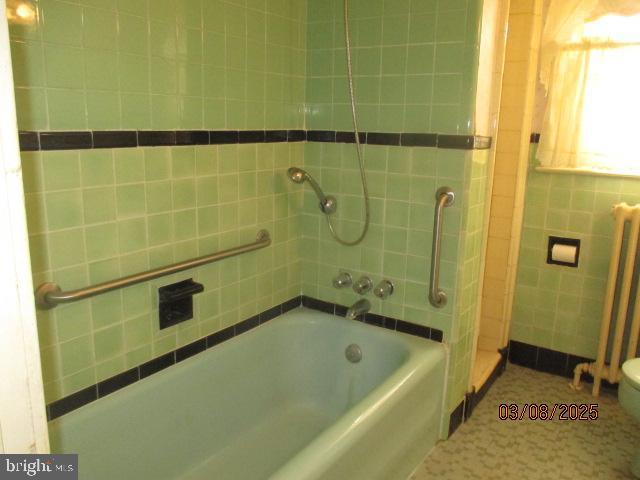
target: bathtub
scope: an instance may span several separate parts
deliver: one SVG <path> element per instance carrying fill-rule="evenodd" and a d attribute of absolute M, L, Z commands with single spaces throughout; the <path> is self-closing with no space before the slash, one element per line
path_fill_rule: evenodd
<path fill-rule="evenodd" d="M 93 480 L 134 479 L 296 480 L 307 479 L 405 479 L 435 444 L 440 434 L 446 359 L 445 348 L 441 344 L 315 311 L 299 308 L 174 366 L 50 422 L 52 453 L 78 453 L 80 478 Z M 356 343 L 362 352 L 361 361 L 353 363 L 345 356 L 345 348 Z"/>

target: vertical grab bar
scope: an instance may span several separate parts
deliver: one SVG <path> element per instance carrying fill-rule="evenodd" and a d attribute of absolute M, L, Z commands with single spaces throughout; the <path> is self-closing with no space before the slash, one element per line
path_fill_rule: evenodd
<path fill-rule="evenodd" d="M 445 292 L 439 288 L 440 264 L 442 234 L 443 214 L 444 208 L 452 205 L 455 199 L 455 195 L 452 189 L 448 187 L 440 187 L 436 193 L 436 201 L 434 217 L 433 237 L 431 261 L 430 286 L 429 295 L 429 301 L 435 308 L 442 308 L 446 305 L 447 299 Z"/>

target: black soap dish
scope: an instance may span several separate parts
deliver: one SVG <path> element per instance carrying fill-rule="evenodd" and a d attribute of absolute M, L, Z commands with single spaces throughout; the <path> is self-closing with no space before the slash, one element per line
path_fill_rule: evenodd
<path fill-rule="evenodd" d="M 162 287 L 158 289 L 159 309 L 159 315 L 160 329 L 164 329 L 190 319 L 193 318 L 193 295 L 197 294 L 205 290 L 203 285 L 192 280 L 194 279 L 189 279 L 183 281 Z"/>

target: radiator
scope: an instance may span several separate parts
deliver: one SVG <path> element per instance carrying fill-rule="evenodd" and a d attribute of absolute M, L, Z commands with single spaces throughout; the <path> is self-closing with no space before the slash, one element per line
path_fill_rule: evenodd
<path fill-rule="evenodd" d="M 626 330 L 628 330 L 627 340 L 626 359 L 632 358 L 636 356 L 640 331 L 640 294 L 636 294 L 636 299 L 631 298 L 633 288 L 640 229 L 640 205 L 630 206 L 624 203 L 613 206 L 613 215 L 615 219 L 615 226 L 601 326 L 596 362 L 578 364 L 574 369 L 573 389 L 580 389 L 580 378 L 582 373 L 587 372 L 593 376 L 592 396 L 598 396 L 602 379 L 612 383 L 618 383 L 621 378 L 621 359 Z M 628 222 L 628 238 L 625 252 L 623 252 L 623 238 Z M 606 362 L 608 347 L 611 343 L 610 362 Z M 627 326 L 632 302 L 633 304 L 633 317 Z M 617 291 L 617 314 L 614 318 L 616 293 Z M 624 264 L 621 271 L 621 257 L 624 257 Z"/>

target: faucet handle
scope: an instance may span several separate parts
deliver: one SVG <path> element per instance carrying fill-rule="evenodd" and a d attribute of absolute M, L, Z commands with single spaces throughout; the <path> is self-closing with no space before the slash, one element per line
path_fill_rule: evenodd
<path fill-rule="evenodd" d="M 333 280 L 333 286 L 338 289 L 347 287 L 351 286 L 353 282 L 351 274 L 347 272 L 340 272 Z"/>
<path fill-rule="evenodd" d="M 387 280 L 381 280 L 375 288 L 373 292 L 375 296 L 383 300 L 394 293 L 394 287 L 393 283 Z"/>
<path fill-rule="evenodd" d="M 357 294 L 362 295 L 366 293 L 372 289 L 373 284 L 370 278 L 366 276 L 362 276 L 353 286 L 353 289 Z"/>

